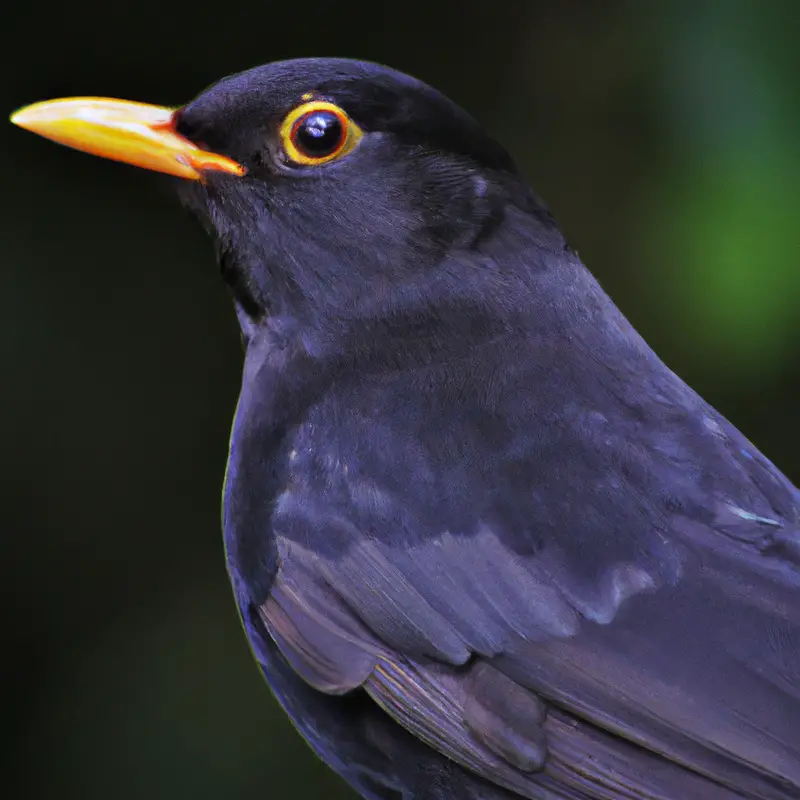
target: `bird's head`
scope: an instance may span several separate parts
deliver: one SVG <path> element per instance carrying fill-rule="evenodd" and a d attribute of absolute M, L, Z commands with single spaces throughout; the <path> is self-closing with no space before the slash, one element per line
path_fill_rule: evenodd
<path fill-rule="evenodd" d="M 178 176 L 181 196 L 213 236 L 224 275 L 232 288 L 243 328 L 253 328 L 269 317 L 288 316 L 321 324 L 389 315 L 445 295 L 484 296 L 483 282 L 509 268 L 514 259 L 493 260 L 483 252 L 511 213 L 533 220 L 546 246 L 560 247 L 561 240 L 548 215 L 518 175 L 508 154 L 467 113 L 429 86 L 386 67 L 343 59 L 304 59 L 270 64 L 224 79 L 177 110 L 91 97 L 51 101 L 24 108 L 11 118 L 16 124 L 78 149 Z"/>

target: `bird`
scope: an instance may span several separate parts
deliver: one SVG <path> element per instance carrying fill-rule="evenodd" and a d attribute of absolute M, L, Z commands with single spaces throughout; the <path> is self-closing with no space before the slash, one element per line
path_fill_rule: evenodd
<path fill-rule="evenodd" d="M 385 66 L 345 58 L 308 58 L 270 63 L 223 79 L 179 109 L 101 98 L 68 98 L 29 105 L 11 116 L 15 124 L 80 150 L 170 174 L 184 203 L 209 232 L 238 319 L 245 352 L 223 491 L 223 538 L 233 595 L 253 653 L 279 703 L 315 753 L 365 799 L 496 800 L 790 800 L 800 798 L 800 493 L 787 477 L 654 353 L 592 276 L 505 149 L 466 111 L 425 83 Z"/>

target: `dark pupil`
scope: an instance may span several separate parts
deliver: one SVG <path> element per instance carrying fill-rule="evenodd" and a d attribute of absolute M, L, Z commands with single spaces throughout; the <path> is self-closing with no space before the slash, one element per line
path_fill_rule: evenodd
<path fill-rule="evenodd" d="M 343 133 L 341 121 L 336 114 L 328 111 L 320 111 L 310 113 L 301 119 L 295 133 L 295 145 L 307 155 L 320 157 L 328 155 L 338 149 L 341 143 Z"/>

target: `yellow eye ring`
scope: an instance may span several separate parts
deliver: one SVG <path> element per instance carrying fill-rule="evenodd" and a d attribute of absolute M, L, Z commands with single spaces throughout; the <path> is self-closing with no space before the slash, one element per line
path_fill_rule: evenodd
<path fill-rule="evenodd" d="M 342 157 L 354 149 L 363 135 L 363 131 L 355 124 L 341 108 L 332 103 L 324 101 L 310 101 L 299 106 L 290 112 L 282 122 L 280 130 L 281 143 L 286 154 L 291 161 L 298 165 L 311 166 L 323 164 Z"/>

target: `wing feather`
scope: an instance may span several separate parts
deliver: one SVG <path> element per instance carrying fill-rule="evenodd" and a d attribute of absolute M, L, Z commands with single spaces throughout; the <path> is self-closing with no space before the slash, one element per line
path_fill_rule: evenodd
<path fill-rule="evenodd" d="M 750 797 L 790 800 L 800 785 L 800 667 L 795 657 L 800 628 L 800 582 L 775 582 L 770 569 L 750 571 L 751 591 L 730 587 L 731 565 L 709 551 L 700 570 L 675 546 L 674 559 L 681 564 L 679 580 L 669 580 L 638 565 L 613 562 L 598 571 L 595 589 L 578 597 L 569 591 L 568 564 L 539 555 L 525 559 L 504 549 L 488 527 L 473 536 L 443 535 L 401 552 L 336 520 L 330 529 L 341 550 L 333 560 L 297 543 L 300 537 L 279 538 L 280 571 L 261 613 L 268 630 L 296 671 L 315 688 L 335 694 L 362 688 L 398 722 L 423 741 L 477 774 L 528 798 L 547 787 L 559 798 L 574 790 L 598 798 Z M 751 653 L 728 653 L 724 626 L 732 621 L 748 630 Z M 777 667 L 776 678 L 758 674 L 765 665 Z M 599 598 L 592 614 L 590 598 Z"/>

